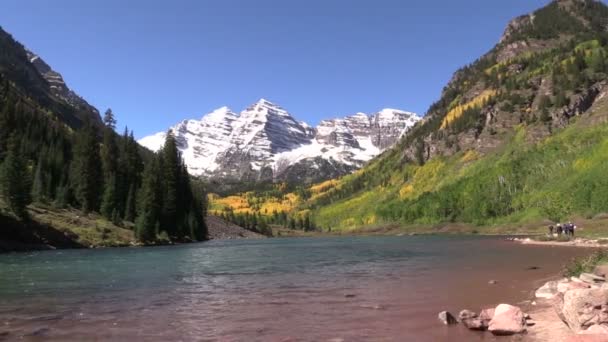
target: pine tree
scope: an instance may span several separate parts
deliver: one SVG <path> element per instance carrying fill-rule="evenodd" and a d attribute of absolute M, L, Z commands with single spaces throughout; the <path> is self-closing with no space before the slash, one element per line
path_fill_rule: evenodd
<path fill-rule="evenodd" d="M 135 220 L 136 214 L 136 197 L 135 184 L 131 184 L 126 201 L 125 213 L 124 218 L 127 221 L 132 222 Z"/>
<path fill-rule="evenodd" d="M 26 207 L 31 201 L 30 190 L 31 192 L 31 183 L 26 161 L 24 160 L 19 151 L 19 145 L 15 136 L 10 138 L 10 140 L 7 153 L 5 159 L 0 168 L 0 188 L 2 196 L 11 211 L 18 217 L 24 219 L 28 217 Z"/>
<path fill-rule="evenodd" d="M 161 182 L 159 177 L 160 173 L 157 157 L 147 163 L 143 176 L 141 192 L 139 204 L 139 213 L 136 222 L 135 232 L 138 239 L 143 242 L 153 242 L 156 238 L 157 230 L 160 218 L 160 190 Z"/>
<path fill-rule="evenodd" d="M 38 162 L 36 166 L 36 170 L 34 175 L 32 189 L 32 199 L 37 202 L 44 202 L 46 199 L 46 190 L 44 172 L 45 169 L 43 165 L 43 157 L 42 152 L 38 158 Z"/>
<path fill-rule="evenodd" d="M 93 125 L 89 123 L 77 133 L 75 144 L 73 165 L 71 173 L 73 179 L 75 195 L 84 213 L 98 210 L 101 188 L 100 184 L 102 179 L 101 165 L 99 147 L 97 140 L 97 131 Z"/>
<path fill-rule="evenodd" d="M 180 181 L 179 179 L 180 167 L 180 158 L 175 139 L 172 132 L 168 131 L 163 149 L 160 153 L 161 157 L 161 163 L 160 163 L 162 178 L 162 198 L 161 221 L 161 229 L 166 231 L 171 236 L 176 236 L 178 232 L 177 225 L 178 220 L 179 196 L 178 189 Z"/>
<path fill-rule="evenodd" d="M 108 108 L 105 113 L 104 115 L 103 122 L 106 127 L 112 129 L 110 130 L 114 130 L 116 127 L 116 120 L 111 108 Z"/>
<path fill-rule="evenodd" d="M 112 175 L 104 184 L 104 191 L 101 203 L 100 213 L 109 220 L 114 220 L 114 214 L 118 212 L 116 205 L 116 190 L 117 180 L 115 175 Z"/>

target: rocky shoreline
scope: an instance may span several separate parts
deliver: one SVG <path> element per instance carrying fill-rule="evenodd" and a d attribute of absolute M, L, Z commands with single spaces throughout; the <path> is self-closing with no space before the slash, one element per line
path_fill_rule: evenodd
<path fill-rule="evenodd" d="M 440 312 L 438 318 L 441 323 L 447 325 L 461 324 L 470 330 L 481 331 L 487 331 L 496 336 L 521 335 L 532 341 L 608 341 L 608 283 L 606 277 L 608 273 L 608 264 L 602 264 L 595 267 L 594 272 L 582 273 L 576 277 L 564 278 L 557 280 L 548 281 L 534 292 L 534 299 L 527 302 L 528 314 L 520 307 L 502 303 L 494 307 L 482 309 L 479 314 L 467 309 L 460 311 L 457 317 L 446 311 Z"/>
<path fill-rule="evenodd" d="M 507 240 L 523 244 L 532 245 L 557 246 L 579 247 L 592 248 L 608 248 L 608 239 L 597 239 L 577 238 L 569 240 L 564 241 L 554 240 L 550 240 L 546 241 L 536 240 L 529 237 L 524 238 L 520 238 L 514 237 Z"/>

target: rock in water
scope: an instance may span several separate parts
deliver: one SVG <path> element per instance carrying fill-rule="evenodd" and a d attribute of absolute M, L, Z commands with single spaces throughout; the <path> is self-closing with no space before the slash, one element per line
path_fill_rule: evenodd
<path fill-rule="evenodd" d="M 446 311 L 443 311 L 438 314 L 438 318 L 444 325 L 448 325 L 457 324 L 458 322 L 456 319 L 450 312 Z"/>
<path fill-rule="evenodd" d="M 465 319 L 476 318 L 478 317 L 477 313 L 474 312 L 470 310 L 465 309 L 459 312 L 459 319 L 461 320 Z"/>
<path fill-rule="evenodd" d="M 462 320 L 463 325 L 472 330 L 487 330 L 488 326 L 487 321 L 484 321 L 478 318 L 468 318 Z"/>
<path fill-rule="evenodd" d="M 595 324 L 608 324 L 608 291 L 601 289 L 573 289 L 564 294 L 563 306 L 562 313 L 564 320 L 575 333 L 586 329 Z"/>
<path fill-rule="evenodd" d="M 492 319 L 494 315 L 495 309 L 496 308 L 486 308 L 488 309 L 484 309 L 480 312 L 479 319 L 483 321 L 486 326 L 490 324 L 489 323 Z"/>
<path fill-rule="evenodd" d="M 495 309 L 494 315 L 489 324 L 488 330 L 495 335 L 511 335 L 524 332 L 526 329 L 526 325 L 524 315 L 521 309 L 518 307 L 507 304 L 500 304 Z"/>
<path fill-rule="evenodd" d="M 546 283 L 543 286 L 536 290 L 535 295 L 536 298 L 541 298 L 550 299 L 554 297 L 558 292 L 558 283 L 555 281 L 550 281 Z"/>

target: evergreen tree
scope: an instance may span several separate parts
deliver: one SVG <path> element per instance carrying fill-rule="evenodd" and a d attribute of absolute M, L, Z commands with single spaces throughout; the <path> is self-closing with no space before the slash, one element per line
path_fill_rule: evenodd
<path fill-rule="evenodd" d="M 105 113 L 103 118 L 103 122 L 106 127 L 112 130 L 114 130 L 116 127 L 116 120 L 114 115 L 111 109 L 109 108 L 108 108 Z"/>
<path fill-rule="evenodd" d="M 118 168 L 119 150 L 116 142 L 116 138 L 114 130 L 116 121 L 110 108 L 108 109 L 104 116 L 103 144 L 101 150 L 101 158 L 103 169 L 103 173 L 104 191 L 101 206 L 101 212 L 107 219 L 112 220 L 114 211 L 120 212 L 124 210 L 119 200 L 120 194 L 118 189 L 119 185 L 119 172 Z"/>
<path fill-rule="evenodd" d="M 109 220 L 113 220 L 115 219 L 114 215 L 119 212 L 116 207 L 116 201 L 117 197 L 116 190 L 117 180 L 115 175 L 113 175 L 103 184 L 105 185 L 102 199 L 101 204 L 100 213 Z"/>
<path fill-rule="evenodd" d="M 150 242 L 155 241 L 160 218 L 160 190 L 161 182 L 159 177 L 160 173 L 158 159 L 154 158 L 146 164 L 142 182 L 141 194 L 139 201 L 139 213 L 137 217 L 135 230 L 137 238 L 143 242 Z"/>
<path fill-rule="evenodd" d="M 31 184 L 27 164 L 19 152 L 19 145 L 15 136 L 10 139 L 7 153 L 5 159 L 0 168 L 0 188 L 2 196 L 11 211 L 18 217 L 24 219 L 28 217 L 26 207 L 31 201 L 30 190 L 31 192 Z"/>
<path fill-rule="evenodd" d="M 99 147 L 97 140 L 97 131 L 93 125 L 89 123 L 76 134 L 74 157 L 71 174 L 73 178 L 74 190 L 75 195 L 83 211 L 86 213 L 98 210 L 101 188 L 100 184 L 102 179 L 101 166 Z"/>
<path fill-rule="evenodd" d="M 171 236 L 176 236 L 178 233 L 178 214 L 179 202 L 180 164 L 180 158 L 175 139 L 172 132 L 168 131 L 163 149 L 160 153 L 161 159 L 160 165 L 162 177 L 162 192 L 161 229 L 166 231 Z"/>
<path fill-rule="evenodd" d="M 136 197 L 135 184 L 131 184 L 126 201 L 125 213 L 124 218 L 127 221 L 132 222 L 135 220 L 136 214 Z"/>
<path fill-rule="evenodd" d="M 37 202 L 44 202 L 46 198 L 46 191 L 44 175 L 44 170 L 46 169 L 43 165 L 43 159 L 42 154 L 39 157 L 34 176 L 33 180 L 32 191 L 32 199 Z"/>

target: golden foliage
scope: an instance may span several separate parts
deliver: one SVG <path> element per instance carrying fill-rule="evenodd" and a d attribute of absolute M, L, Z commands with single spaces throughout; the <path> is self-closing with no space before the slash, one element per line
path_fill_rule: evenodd
<path fill-rule="evenodd" d="M 484 91 L 479 95 L 470 101 L 464 104 L 455 107 L 447 113 L 443 120 L 441 125 L 441 129 L 445 129 L 449 124 L 460 117 L 466 110 L 483 105 L 484 103 L 497 94 L 496 90 L 489 89 Z"/>

